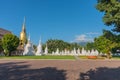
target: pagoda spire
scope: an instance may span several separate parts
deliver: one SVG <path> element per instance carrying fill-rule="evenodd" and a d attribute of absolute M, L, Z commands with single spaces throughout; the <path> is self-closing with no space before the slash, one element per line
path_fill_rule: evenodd
<path fill-rule="evenodd" d="M 26 21 L 24 16 L 23 26 L 22 24 L 22 30 L 20 34 L 20 43 L 22 46 L 26 44 L 27 42 L 26 30 L 25 25 L 25 21 Z"/>
<path fill-rule="evenodd" d="M 28 37 L 28 42 L 30 42 L 30 33 Z"/>
<path fill-rule="evenodd" d="M 26 31 L 25 26 L 25 24 L 26 20 L 24 16 L 24 19 L 22 27 L 22 31 Z"/>
<path fill-rule="evenodd" d="M 40 37 L 39 44 L 43 43 L 42 42 L 41 39 L 41 35 Z"/>
<path fill-rule="evenodd" d="M 26 18 L 24 15 L 24 23 L 25 25 Z"/>

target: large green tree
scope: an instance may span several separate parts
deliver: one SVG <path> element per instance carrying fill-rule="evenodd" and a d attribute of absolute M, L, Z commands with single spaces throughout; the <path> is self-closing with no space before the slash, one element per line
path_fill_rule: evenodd
<path fill-rule="evenodd" d="M 16 50 L 17 46 L 18 48 L 19 42 L 19 38 L 16 36 L 12 34 L 7 34 L 3 36 L 2 41 L 2 46 L 4 50 L 5 55 L 7 56 L 11 56 L 11 52 L 15 50 Z"/>
<path fill-rule="evenodd" d="M 56 51 L 57 49 L 58 47 L 60 51 L 65 49 L 67 45 L 68 47 L 69 44 L 68 43 L 63 41 L 64 40 L 53 39 L 49 39 L 47 42 L 48 47 L 49 51 L 49 53 L 52 53 L 52 51 Z"/>
<path fill-rule="evenodd" d="M 112 48 L 114 48 L 117 44 L 114 42 L 110 40 L 103 36 L 99 36 L 98 38 L 95 38 L 94 42 L 95 46 L 97 49 L 99 51 L 103 53 L 107 54 L 107 57 L 110 58 Z"/>
<path fill-rule="evenodd" d="M 70 43 L 70 49 L 68 50 L 73 50 L 74 48 L 78 49 L 76 48 L 81 48 L 81 49 L 83 48 L 79 45 L 81 44 L 75 43 Z"/>
<path fill-rule="evenodd" d="M 97 0 L 97 2 L 98 2 L 96 6 L 97 10 L 101 11 L 99 12 L 104 12 L 103 21 L 107 26 L 114 26 L 114 29 L 113 30 L 117 32 L 120 32 L 120 0 Z"/>
<path fill-rule="evenodd" d="M 108 30 L 103 30 L 103 36 L 108 39 L 114 42 L 117 42 L 118 38 L 118 36 L 112 32 Z"/>
<path fill-rule="evenodd" d="M 96 49 L 95 44 L 94 46 L 94 42 L 89 42 L 85 45 L 85 49 L 88 50 Z"/>
<path fill-rule="evenodd" d="M 52 53 L 53 50 L 55 52 L 57 49 L 58 47 L 60 51 L 67 49 L 68 50 L 73 50 L 75 48 L 80 48 L 80 45 L 76 43 L 69 43 L 62 40 L 54 39 L 50 39 L 46 42 L 48 47 L 48 52 L 51 53 Z M 44 46 L 45 48 L 45 45 Z"/>
<path fill-rule="evenodd" d="M 2 45 L 2 40 L 0 38 L 0 54 L 3 50 Z"/>
<path fill-rule="evenodd" d="M 103 35 L 101 36 L 103 36 L 107 39 L 108 39 L 113 42 L 116 43 L 116 46 L 112 48 L 112 52 L 115 53 L 116 53 L 117 50 L 120 50 L 120 34 L 116 34 L 108 30 L 103 30 Z"/>

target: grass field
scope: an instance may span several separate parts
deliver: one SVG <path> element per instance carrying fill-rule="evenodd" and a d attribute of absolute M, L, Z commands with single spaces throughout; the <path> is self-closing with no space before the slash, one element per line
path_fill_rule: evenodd
<path fill-rule="evenodd" d="M 85 56 L 79 56 L 80 59 L 87 59 L 87 57 Z"/>
<path fill-rule="evenodd" d="M 112 59 L 120 59 L 120 56 L 113 56 Z"/>
<path fill-rule="evenodd" d="M 10 56 L 8 57 L 4 56 L 0 56 L 0 59 L 59 59 L 63 60 L 62 59 L 67 60 L 71 59 L 69 60 L 75 60 L 75 57 L 73 56 L 67 56 L 69 55 L 65 56 L 57 56 L 53 55 L 55 56 L 51 55 L 47 55 L 43 56 Z M 80 59 L 89 59 L 85 56 L 79 56 Z M 112 59 L 120 59 L 120 57 L 116 56 L 112 57 Z M 103 57 L 99 57 L 96 59 L 106 59 Z"/>
<path fill-rule="evenodd" d="M 73 56 L 55 56 L 48 55 L 44 56 L 12 56 L 6 57 L 4 56 L 0 56 L 0 59 L 75 59 L 75 57 Z"/>

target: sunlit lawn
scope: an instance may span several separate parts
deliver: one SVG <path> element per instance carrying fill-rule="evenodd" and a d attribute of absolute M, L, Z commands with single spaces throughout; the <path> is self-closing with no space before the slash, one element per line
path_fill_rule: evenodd
<path fill-rule="evenodd" d="M 50 55 L 46 55 L 44 56 L 10 56 L 6 57 L 4 56 L 0 56 L 0 59 L 75 59 L 75 57 L 73 56 L 54 56 Z"/>
<path fill-rule="evenodd" d="M 70 56 L 66 55 L 68 56 L 64 55 L 66 56 L 62 56 L 50 55 L 46 55 L 42 56 L 7 56 L 9 57 L 4 56 L 0 56 L 0 59 L 63 59 L 68 60 L 66 59 L 70 60 L 68 59 L 75 60 L 75 57 L 74 56 Z M 87 56 L 79 56 L 80 59 L 88 59 Z M 120 56 L 115 56 L 113 57 L 111 58 L 113 59 L 120 59 Z M 106 59 L 103 57 L 99 57 L 96 59 Z"/>

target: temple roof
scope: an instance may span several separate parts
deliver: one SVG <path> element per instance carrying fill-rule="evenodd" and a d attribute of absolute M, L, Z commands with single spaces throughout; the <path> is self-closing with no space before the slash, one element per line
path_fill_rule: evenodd
<path fill-rule="evenodd" d="M 2 28 L 0 28 L 0 39 L 6 34 L 12 33 L 11 32 Z"/>

